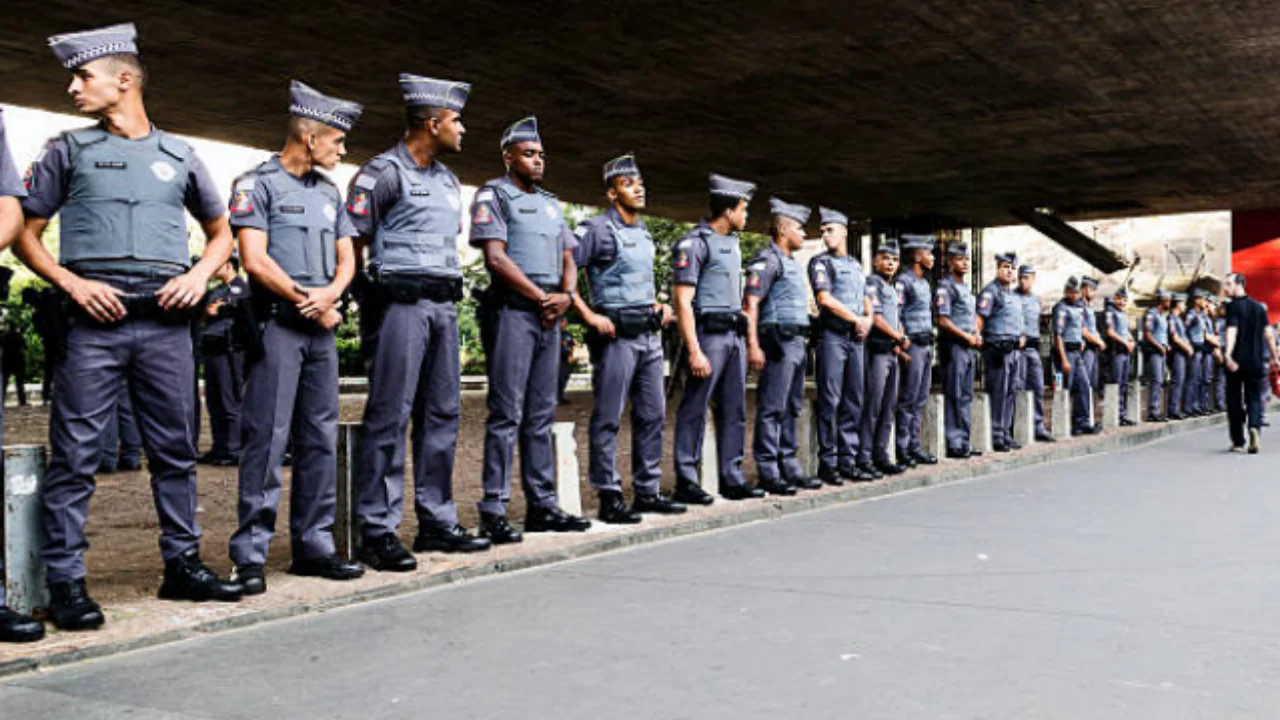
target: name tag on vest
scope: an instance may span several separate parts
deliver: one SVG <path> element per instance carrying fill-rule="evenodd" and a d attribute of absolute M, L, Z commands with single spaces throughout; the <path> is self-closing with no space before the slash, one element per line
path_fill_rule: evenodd
<path fill-rule="evenodd" d="M 280 212 L 287 214 L 305 214 L 305 206 L 280 206 Z"/>
<path fill-rule="evenodd" d="M 123 161 L 95 161 L 95 168 L 102 169 L 122 170 L 127 169 L 127 163 Z"/>
<path fill-rule="evenodd" d="M 536 214 L 537 210 L 533 208 L 525 208 L 521 207 L 523 208 L 519 208 L 519 213 L 524 214 Z"/>
<path fill-rule="evenodd" d="M 431 194 L 429 190 L 425 188 L 415 188 L 410 189 L 409 193 L 411 196 L 418 197 L 428 196 Z"/>
<path fill-rule="evenodd" d="M 718 249 L 720 254 L 733 254 L 734 249 L 730 247 L 722 247 Z"/>

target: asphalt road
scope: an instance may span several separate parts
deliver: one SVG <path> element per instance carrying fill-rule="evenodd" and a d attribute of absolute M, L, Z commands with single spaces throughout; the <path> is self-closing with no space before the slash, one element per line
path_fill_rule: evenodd
<path fill-rule="evenodd" d="M 900 495 L 148 650 L 0 683 L 0 718 L 133 718 L 646 718 L 1089 718 L 1274 718 L 1280 703 L 1280 489 L 1274 456 L 1227 455 L 1225 429 L 1217 428 L 1140 449 Z"/>

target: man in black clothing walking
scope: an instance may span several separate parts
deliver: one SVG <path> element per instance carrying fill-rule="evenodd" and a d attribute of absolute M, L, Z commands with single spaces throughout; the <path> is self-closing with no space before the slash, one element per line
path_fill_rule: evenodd
<path fill-rule="evenodd" d="M 1224 283 L 1224 290 L 1230 301 L 1226 311 L 1225 365 L 1226 369 L 1227 404 L 1233 452 L 1240 452 L 1245 446 L 1245 424 L 1247 412 L 1249 442 L 1248 453 L 1257 454 L 1261 424 L 1262 392 L 1268 368 L 1265 352 L 1270 351 L 1270 358 L 1280 357 L 1276 351 L 1274 338 L 1269 328 L 1268 316 L 1265 307 L 1246 295 L 1246 282 L 1243 274 L 1233 273 L 1228 275 Z"/>

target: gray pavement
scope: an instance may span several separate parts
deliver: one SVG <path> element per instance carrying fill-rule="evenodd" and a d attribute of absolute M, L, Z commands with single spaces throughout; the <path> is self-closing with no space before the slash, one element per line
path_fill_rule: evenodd
<path fill-rule="evenodd" d="M 0 683 L 0 718 L 446 718 L 1018 718 L 1272 718 L 1280 704 L 1280 522 L 1280 489 L 1272 456 L 1229 455 L 1221 426 L 1132 451 L 1051 465 L 718 532 L 104 659 Z"/>

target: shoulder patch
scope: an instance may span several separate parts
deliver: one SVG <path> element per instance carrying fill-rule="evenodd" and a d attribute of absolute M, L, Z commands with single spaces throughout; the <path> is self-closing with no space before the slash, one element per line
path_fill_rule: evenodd
<path fill-rule="evenodd" d="M 371 190 L 375 189 L 377 182 L 377 177 L 366 173 L 360 173 L 356 178 L 353 185 L 358 188 L 362 188 L 367 190 Z"/>
<path fill-rule="evenodd" d="M 371 203 L 368 190 L 358 188 L 351 193 L 347 203 L 347 211 L 354 216 L 359 217 L 368 217 L 371 212 Z"/>
<path fill-rule="evenodd" d="M 478 203 L 491 202 L 494 198 L 494 190 L 490 187 L 483 187 L 475 193 L 474 202 Z"/>

